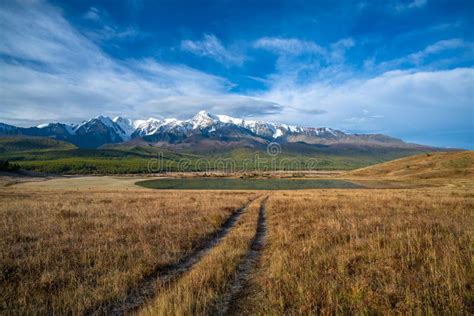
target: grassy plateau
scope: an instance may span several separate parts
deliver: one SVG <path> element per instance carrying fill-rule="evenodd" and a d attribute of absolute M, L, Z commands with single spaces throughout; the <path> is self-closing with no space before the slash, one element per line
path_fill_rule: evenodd
<path fill-rule="evenodd" d="M 297 179 L 283 179 L 280 172 L 266 178 L 241 179 L 236 176 L 229 178 L 174 178 L 101 176 L 40 178 L 2 176 L 0 195 L 0 314 L 43 315 L 59 314 L 80 315 L 130 314 L 161 315 L 236 315 L 445 314 L 474 314 L 474 151 L 413 156 L 358 170 L 339 173 L 306 174 Z M 287 190 L 288 181 L 344 181 L 363 184 L 364 188 L 312 188 Z M 257 181 L 243 190 L 236 190 L 236 181 Z M 195 183 L 197 187 L 175 190 L 177 183 Z M 273 187 L 276 180 L 281 181 L 285 186 Z M 170 186 L 162 191 L 156 184 Z"/>

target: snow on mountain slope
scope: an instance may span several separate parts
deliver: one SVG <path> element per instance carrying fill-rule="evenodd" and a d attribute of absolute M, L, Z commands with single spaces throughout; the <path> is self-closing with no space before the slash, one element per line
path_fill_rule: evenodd
<path fill-rule="evenodd" d="M 189 121 L 192 125 L 193 130 L 194 129 L 200 129 L 208 127 L 216 123 L 220 122 L 219 118 L 216 116 L 210 114 L 205 111 L 200 111 Z"/>
<path fill-rule="evenodd" d="M 134 121 L 132 125 L 135 129 L 133 133 L 132 132 L 132 137 L 135 136 L 141 136 L 150 135 L 158 132 L 158 131 L 160 127 L 163 123 L 163 121 L 154 118 L 150 118 L 146 120 L 138 120 Z"/>
<path fill-rule="evenodd" d="M 239 118 L 235 118 L 225 115 L 217 115 L 217 119 L 218 118 L 220 122 L 225 123 L 236 124 L 234 125 L 243 126 L 244 124 L 244 120 Z"/>
<path fill-rule="evenodd" d="M 119 126 L 122 131 L 123 131 L 122 136 L 123 140 L 129 140 L 136 129 L 134 125 L 134 121 L 130 119 L 125 118 L 118 116 L 119 117 L 115 117 L 112 121 Z"/>
<path fill-rule="evenodd" d="M 188 135 L 198 133 L 202 130 L 209 129 L 209 132 L 215 132 L 230 125 L 237 126 L 248 130 L 260 137 L 276 139 L 292 134 L 302 134 L 314 136 L 329 134 L 336 136 L 336 132 L 343 133 L 327 128 L 308 128 L 299 126 L 255 120 L 248 120 L 240 118 L 236 118 L 225 115 L 215 115 L 201 110 L 190 119 L 186 120 L 180 120 L 172 118 L 162 119 L 150 118 L 146 120 L 133 120 L 117 116 L 113 120 L 105 116 L 98 116 L 94 118 L 77 125 L 69 125 L 63 124 L 71 135 L 75 135 L 77 131 L 89 133 L 94 131 L 98 125 L 105 126 L 124 141 L 139 137 L 154 135 L 161 133 L 179 133 L 184 135 Z M 54 123 L 48 123 L 37 126 L 39 128 L 45 128 L 50 126 Z"/>
<path fill-rule="evenodd" d="M 106 116 L 98 116 L 94 118 L 83 122 L 75 127 L 73 131 L 74 138 L 74 142 L 85 147 L 97 147 L 106 143 L 115 143 L 125 141 L 130 139 L 122 128 L 110 118 Z"/>
<path fill-rule="evenodd" d="M 60 123 L 49 123 L 30 128 L 23 128 L 0 124 L 0 134 L 21 134 L 26 135 L 54 137 L 58 139 L 69 141 L 81 147 L 97 147 L 109 143 L 117 143 L 145 137 L 148 142 L 180 142 L 194 136 L 226 140 L 227 139 L 261 139 L 258 141 L 297 142 L 302 142 L 310 144 L 359 143 L 385 144 L 404 142 L 384 135 L 350 135 L 338 130 L 325 127 L 317 128 L 283 124 L 264 121 L 230 117 L 226 115 L 215 115 L 202 110 L 188 120 L 180 120 L 173 118 L 162 119 L 150 118 L 146 120 L 133 120 L 119 116 L 112 119 L 106 116 L 98 116 L 77 125 L 71 125 Z"/>
<path fill-rule="evenodd" d="M 276 139 L 285 136 L 289 134 L 302 133 L 315 136 L 327 133 L 335 135 L 334 130 L 327 128 L 307 128 L 298 126 L 255 120 L 248 120 L 240 118 L 236 118 L 225 115 L 215 115 L 201 110 L 190 119 L 186 120 L 180 120 L 172 118 L 162 119 L 150 118 L 146 120 L 133 120 L 121 117 L 116 117 L 112 120 L 104 116 L 100 116 L 80 124 L 74 127 L 73 132 L 82 128 L 89 130 L 94 129 L 96 124 L 100 123 L 109 128 L 119 135 L 124 141 L 133 138 L 153 135 L 161 133 L 178 133 L 186 135 L 195 134 L 203 130 L 207 129 L 211 132 L 218 131 L 231 125 L 237 126 L 248 130 L 257 136 Z M 44 124 L 41 127 L 48 125 Z"/>
<path fill-rule="evenodd" d="M 59 123 L 49 123 L 41 124 L 37 126 L 36 127 L 40 129 L 53 129 L 59 127 L 61 127 L 65 129 L 70 135 L 74 135 L 75 133 L 74 131 L 76 127 L 77 126 L 73 125 L 61 123 L 57 122 Z"/>

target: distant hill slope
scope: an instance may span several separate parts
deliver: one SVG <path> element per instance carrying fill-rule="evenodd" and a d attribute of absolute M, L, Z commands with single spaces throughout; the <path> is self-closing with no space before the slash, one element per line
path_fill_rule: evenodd
<path fill-rule="evenodd" d="M 0 137 L 0 153 L 22 152 L 26 151 L 37 150 L 68 150 L 77 148 L 76 146 L 67 142 L 45 137 L 38 137 L 16 136 L 9 136 L 7 137 Z"/>
<path fill-rule="evenodd" d="M 427 154 L 423 154 L 394 160 L 352 171 L 347 173 L 348 176 L 355 177 L 394 179 L 424 179 L 447 178 L 470 178 L 474 177 L 474 151 L 460 151 L 458 152 L 439 152 Z"/>
<path fill-rule="evenodd" d="M 133 142 L 105 145 L 97 149 L 79 148 L 69 143 L 46 137 L 17 136 L 0 136 L 0 161 L 7 161 L 19 165 L 24 169 L 55 174 L 94 174 L 143 173 L 150 172 L 149 164 L 156 165 L 155 160 L 159 160 L 159 168 L 152 167 L 153 172 L 164 171 L 201 171 L 221 169 L 240 171 L 271 170 L 350 170 L 424 152 L 418 149 L 404 148 L 393 148 L 382 146 L 367 146 L 356 144 L 315 145 L 303 143 L 285 143 L 280 145 L 278 156 L 269 155 L 265 144 L 256 143 L 226 142 L 200 142 L 198 146 L 187 143 L 176 146 L 164 144 L 160 146 L 138 142 L 134 144 Z"/>

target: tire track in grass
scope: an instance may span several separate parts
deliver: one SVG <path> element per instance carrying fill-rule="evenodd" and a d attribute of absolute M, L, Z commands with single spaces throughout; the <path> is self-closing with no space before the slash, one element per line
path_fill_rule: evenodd
<path fill-rule="evenodd" d="M 173 281 L 185 272 L 190 270 L 197 262 L 220 242 L 231 230 L 235 225 L 242 214 L 246 211 L 250 204 L 256 200 L 261 196 L 257 196 L 249 201 L 230 215 L 217 231 L 213 234 L 212 238 L 201 246 L 195 249 L 176 263 L 159 267 L 153 271 L 142 280 L 139 285 L 129 290 L 126 297 L 119 301 L 109 302 L 103 302 L 99 305 L 87 311 L 84 315 L 124 315 L 132 313 L 142 307 L 151 299 L 156 296 L 156 283 L 158 280 L 165 283 Z"/>
<path fill-rule="evenodd" d="M 218 300 L 217 305 L 218 315 L 226 315 L 232 312 L 237 305 L 238 307 L 238 297 L 247 282 L 249 276 L 261 255 L 261 252 L 264 247 L 267 229 L 266 222 L 266 203 L 269 197 L 268 195 L 261 202 L 260 207 L 256 232 L 248 252 L 245 257 L 239 265 L 229 290 Z"/>

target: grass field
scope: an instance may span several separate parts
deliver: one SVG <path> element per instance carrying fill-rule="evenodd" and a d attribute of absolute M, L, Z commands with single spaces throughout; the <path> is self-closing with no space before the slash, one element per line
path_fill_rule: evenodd
<path fill-rule="evenodd" d="M 142 314 L 149 315 L 190 315 L 194 314 L 205 315 L 216 314 L 220 311 L 219 306 L 219 298 L 223 296 L 226 292 L 237 269 L 240 262 L 246 254 L 250 246 L 256 230 L 259 213 L 261 199 L 251 204 L 239 223 L 224 241 L 216 247 L 188 273 L 175 283 L 170 286 L 162 285 L 159 291 L 159 294 L 152 304 L 145 309 Z"/>
<path fill-rule="evenodd" d="M 185 195 L 181 193 L 133 190 L 96 191 L 21 190 L 9 189 L 0 191 L 1 242 L 0 247 L 0 313 L 15 314 L 80 314 L 92 307 L 121 298 L 146 275 L 159 267 L 175 262 L 195 248 L 203 244 L 230 214 L 249 200 L 254 195 L 249 193 L 202 193 Z"/>
<path fill-rule="evenodd" d="M 387 169 L 385 164 L 347 174 L 327 175 L 328 178 L 375 181 L 385 185 L 385 189 L 366 188 L 249 191 L 235 190 L 151 190 L 133 184 L 146 179 L 138 177 L 73 177 L 21 183 L 7 182 L 0 193 L 0 314 L 104 314 L 116 311 L 127 311 L 146 315 L 223 314 L 255 315 L 338 314 L 474 314 L 474 228 L 474 183 L 469 175 L 472 169 L 471 152 L 464 154 L 454 153 L 443 156 L 426 156 L 425 161 L 420 156 L 392 162 L 390 174 L 378 171 Z M 407 165 L 417 166 L 412 174 L 405 171 Z M 261 184 L 272 179 L 257 179 Z M 431 169 L 436 174 L 427 177 Z M 248 207 L 237 211 L 249 202 Z"/>
<path fill-rule="evenodd" d="M 444 152 L 425 154 L 403 158 L 349 172 L 347 176 L 361 177 L 366 178 L 375 178 L 405 180 L 420 180 L 427 179 L 431 181 L 438 179 L 446 181 L 446 179 L 469 179 L 474 177 L 474 151 L 462 151 L 460 152 Z"/>
<path fill-rule="evenodd" d="M 473 288 L 474 273 L 472 264 L 474 236 L 474 192 L 461 192 L 432 189 L 414 189 L 410 190 L 377 190 L 361 191 L 323 190 L 316 192 L 284 192 L 272 194 L 267 204 L 268 224 L 268 243 L 259 267 L 254 273 L 236 314 L 270 314 L 274 315 L 291 314 L 465 314 L 473 312 L 474 295 Z"/>

